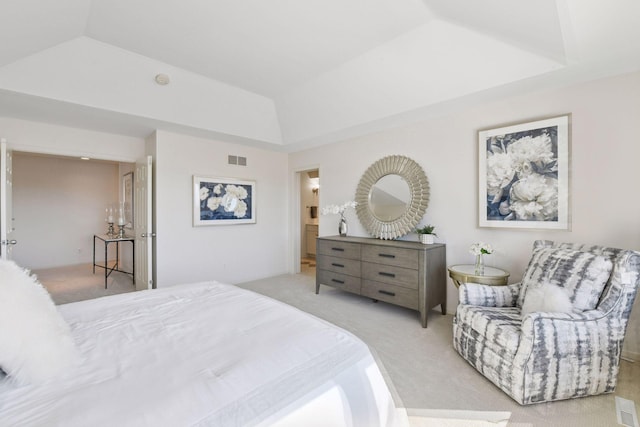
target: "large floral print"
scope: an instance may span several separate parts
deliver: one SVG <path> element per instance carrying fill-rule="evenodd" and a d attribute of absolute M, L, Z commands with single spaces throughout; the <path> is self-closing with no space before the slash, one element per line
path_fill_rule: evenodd
<path fill-rule="evenodd" d="M 557 126 L 494 136 L 487 138 L 487 219 L 511 221 L 558 221 L 558 175 Z"/>
<path fill-rule="evenodd" d="M 568 225 L 568 116 L 561 117 L 479 132 L 480 152 L 480 224 L 485 226 L 524 227 L 566 229 Z"/>

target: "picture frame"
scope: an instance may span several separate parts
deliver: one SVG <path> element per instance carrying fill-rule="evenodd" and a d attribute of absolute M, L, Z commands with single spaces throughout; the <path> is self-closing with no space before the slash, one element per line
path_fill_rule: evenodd
<path fill-rule="evenodd" d="M 193 226 L 220 225 L 249 224 L 256 223 L 256 181 L 231 178 L 197 176 L 193 175 Z"/>
<path fill-rule="evenodd" d="M 125 174 L 124 173 L 122 183 L 123 204 L 125 219 L 125 228 L 130 229 L 134 229 L 134 212 L 133 189 L 133 180 L 134 172 L 129 172 Z"/>
<path fill-rule="evenodd" d="M 479 227 L 531 229 L 570 230 L 570 200 L 569 187 L 570 155 L 570 130 L 571 114 L 558 116 L 478 131 L 478 181 L 479 185 L 478 202 Z"/>

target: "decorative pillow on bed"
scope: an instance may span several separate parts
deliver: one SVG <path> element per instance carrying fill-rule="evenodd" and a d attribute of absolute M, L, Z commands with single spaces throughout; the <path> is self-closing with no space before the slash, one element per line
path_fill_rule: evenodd
<path fill-rule="evenodd" d="M 532 257 L 522 280 L 522 286 L 518 304 L 521 308 L 526 298 L 529 287 L 549 283 L 563 288 L 568 294 L 574 308 L 582 311 L 594 309 L 597 305 L 606 284 L 611 274 L 613 264 L 610 259 L 593 253 L 566 249 L 544 247 L 533 251 Z"/>
<path fill-rule="evenodd" d="M 572 313 L 573 306 L 567 293 L 563 288 L 549 283 L 545 283 L 534 286 L 530 286 L 527 290 L 523 305 L 522 304 L 521 314 L 523 317 L 529 313 L 536 312 Z"/>
<path fill-rule="evenodd" d="M 53 377 L 72 366 L 78 360 L 78 352 L 68 326 L 56 308 L 48 293 L 30 272 L 21 268 L 11 261 L 0 260 L 0 368 L 11 378 L 21 384 L 41 383 Z"/>

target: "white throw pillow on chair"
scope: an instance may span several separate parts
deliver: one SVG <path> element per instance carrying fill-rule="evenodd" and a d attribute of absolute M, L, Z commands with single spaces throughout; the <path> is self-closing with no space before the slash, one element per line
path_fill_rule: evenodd
<path fill-rule="evenodd" d="M 568 294 L 562 287 L 548 283 L 542 283 L 535 286 L 528 286 L 521 311 L 523 317 L 532 312 L 541 312 L 570 313 L 574 310 Z"/>

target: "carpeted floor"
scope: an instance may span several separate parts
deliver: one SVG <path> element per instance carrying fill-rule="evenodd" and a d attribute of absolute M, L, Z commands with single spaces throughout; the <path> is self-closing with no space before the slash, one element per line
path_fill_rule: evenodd
<path fill-rule="evenodd" d="M 507 427 L 515 427 L 515 424 L 508 424 L 510 412 L 490 412 L 468 411 L 430 410 L 408 410 L 408 420 L 411 427 Z M 531 427 L 530 423 L 528 426 L 520 425 L 516 427 Z"/>
<path fill-rule="evenodd" d="M 97 268 L 94 275 L 93 266 L 89 263 L 57 268 L 41 269 L 32 271 L 51 295 L 54 302 L 60 304 L 96 298 L 103 296 L 135 291 L 135 286 L 130 275 L 114 271 L 107 277 L 107 288 L 105 289 L 104 269 Z"/>

